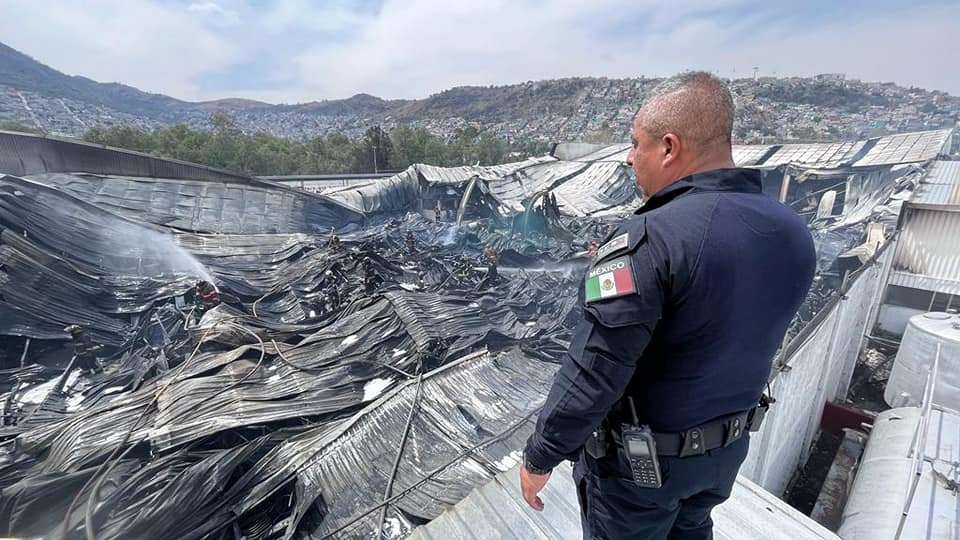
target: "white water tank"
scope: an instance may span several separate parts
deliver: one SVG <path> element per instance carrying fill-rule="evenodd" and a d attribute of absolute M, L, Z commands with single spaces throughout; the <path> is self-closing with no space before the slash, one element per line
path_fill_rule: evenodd
<path fill-rule="evenodd" d="M 910 317 L 884 393 L 884 399 L 891 407 L 920 406 L 928 376 L 939 344 L 941 348 L 937 379 L 933 397 L 933 404 L 960 412 L 960 317 L 954 314 L 939 312 L 933 312 Z"/>
<path fill-rule="evenodd" d="M 922 410 L 916 406 L 883 411 L 876 418 L 843 510 L 841 525 L 837 533 L 843 540 L 893 540 L 902 520 L 903 528 L 899 540 L 950 540 L 960 538 L 960 504 L 953 484 L 957 476 L 956 463 L 960 438 L 960 415 L 934 409 L 928 412 L 924 437 L 915 440 L 921 425 Z M 919 454 L 916 459 L 912 457 L 914 450 Z"/>

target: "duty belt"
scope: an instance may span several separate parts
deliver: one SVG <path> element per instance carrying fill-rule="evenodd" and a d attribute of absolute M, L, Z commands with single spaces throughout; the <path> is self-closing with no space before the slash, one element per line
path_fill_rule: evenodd
<path fill-rule="evenodd" d="M 685 457 L 701 455 L 708 451 L 728 446 L 740 439 L 749 428 L 748 417 L 753 409 L 721 421 L 713 422 L 678 433 L 653 433 L 656 444 L 657 455 Z M 615 445 L 622 446 L 619 430 L 612 430 L 612 437 Z"/>
<path fill-rule="evenodd" d="M 763 393 L 760 398 L 758 404 L 752 408 L 723 420 L 718 420 L 678 433 L 662 433 L 652 432 L 656 445 L 657 455 L 686 457 L 700 455 L 714 449 L 728 446 L 738 440 L 748 431 L 759 431 L 764 419 L 772 404 L 777 400 Z M 610 446 L 622 447 L 620 431 L 616 428 L 611 429 L 606 419 L 586 443 L 584 448 L 588 454 L 597 459 L 604 457 Z M 632 416 L 636 418 L 635 411 Z"/>

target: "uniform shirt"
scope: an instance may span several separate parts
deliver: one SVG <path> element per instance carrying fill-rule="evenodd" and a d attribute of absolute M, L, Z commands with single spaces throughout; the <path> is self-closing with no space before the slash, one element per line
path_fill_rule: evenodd
<path fill-rule="evenodd" d="M 640 423 L 649 425 L 655 432 L 676 433 L 756 406 L 768 378 L 772 361 L 787 328 L 806 295 L 815 271 L 815 247 L 806 225 L 794 211 L 762 193 L 760 171 L 734 168 L 714 170 L 688 176 L 655 193 L 639 211 L 606 238 L 580 292 L 583 314 L 525 451 L 527 463 L 537 469 L 551 469 L 564 459 L 574 459 L 591 434 L 625 395 L 633 397 Z"/>

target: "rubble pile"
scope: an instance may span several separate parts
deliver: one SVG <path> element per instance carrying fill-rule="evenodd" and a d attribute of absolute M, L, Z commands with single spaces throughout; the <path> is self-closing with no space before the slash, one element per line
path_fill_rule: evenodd
<path fill-rule="evenodd" d="M 370 217 L 364 227 L 341 227 L 336 234 L 293 233 L 201 234 L 134 220 L 129 208 L 122 216 L 37 180 L 0 176 L 0 317 L 3 417 L 0 438 L 0 534 L 28 536 L 122 536 L 125 530 L 156 538 L 220 537 L 363 536 L 382 526 L 398 534 L 428 520 L 515 461 L 566 346 L 576 317 L 577 287 L 587 259 L 582 231 L 602 232 L 596 222 L 567 218 L 549 234 L 521 235 L 486 219 L 463 225 L 431 222 L 414 213 Z M 197 281 L 216 284 L 216 305 L 205 306 Z M 497 252 L 497 280 L 490 279 L 483 251 Z M 79 340 L 97 344 L 94 351 L 78 348 Z"/>
<path fill-rule="evenodd" d="M 136 534 L 148 538 L 359 538 L 403 536 L 516 462 L 580 315 L 578 293 L 590 256 L 637 205 L 631 176 L 619 162 L 565 161 L 547 157 L 494 168 L 412 168 L 389 182 L 316 196 L 260 181 L 215 181 L 72 173 L 0 177 L 0 535 L 106 539 Z M 843 281 L 838 256 L 864 241 L 862 221 L 837 217 L 815 225 L 823 260 L 818 284 L 790 332 L 799 333 Z M 454 207 L 459 200 L 458 216 L 424 209 Z"/>

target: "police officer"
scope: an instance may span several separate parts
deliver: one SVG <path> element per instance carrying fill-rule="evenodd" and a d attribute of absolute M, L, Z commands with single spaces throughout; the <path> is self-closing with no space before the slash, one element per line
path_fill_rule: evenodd
<path fill-rule="evenodd" d="M 628 158 L 647 201 L 635 216 L 622 223 L 598 250 L 579 295 L 584 312 L 525 450 L 520 477 L 523 497 L 536 511 L 545 503 L 538 496 L 558 462 L 573 459 L 585 538 L 644 538 L 703 539 L 712 537 L 711 509 L 728 498 L 748 446 L 748 428 L 766 383 L 774 355 L 811 282 L 816 261 L 809 230 L 795 212 L 762 193 L 760 171 L 735 168 L 731 151 L 733 102 L 724 82 L 705 72 L 689 72 L 666 80 L 654 90 L 636 116 Z M 657 445 L 633 445 L 639 432 Z"/>

